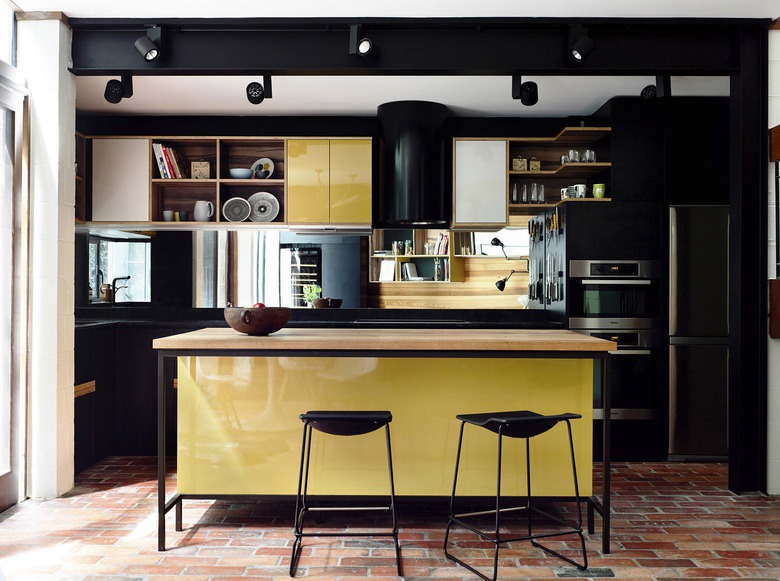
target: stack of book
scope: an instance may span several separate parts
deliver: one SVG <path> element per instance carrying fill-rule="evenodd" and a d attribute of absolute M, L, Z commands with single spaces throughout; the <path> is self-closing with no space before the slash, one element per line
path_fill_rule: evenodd
<path fill-rule="evenodd" d="M 445 255 L 448 253 L 449 243 L 449 233 L 439 233 L 436 244 L 434 248 L 434 255 Z"/>
<path fill-rule="evenodd" d="M 188 178 L 187 166 L 183 161 L 181 157 L 176 150 L 172 148 L 159 143 L 152 143 L 153 150 L 158 167 L 159 172 L 161 177 L 165 179 L 177 179 Z"/>

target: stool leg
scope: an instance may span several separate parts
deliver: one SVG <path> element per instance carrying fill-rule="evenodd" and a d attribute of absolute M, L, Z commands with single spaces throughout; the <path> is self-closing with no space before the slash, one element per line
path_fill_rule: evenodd
<path fill-rule="evenodd" d="M 387 453 L 390 484 L 390 508 L 392 519 L 392 535 L 395 547 L 396 555 L 396 562 L 398 575 L 402 577 L 401 567 L 400 550 L 398 538 L 398 528 L 396 512 L 394 486 L 394 481 L 389 424 L 385 424 L 386 440 Z"/>
<path fill-rule="evenodd" d="M 572 466 L 577 513 L 577 525 L 570 531 L 566 531 L 561 533 L 545 534 L 530 538 L 531 544 L 539 548 L 552 555 L 557 557 L 581 570 L 587 569 L 588 565 L 587 556 L 582 528 L 582 515 L 576 469 L 576 465 L 571 427 L 569 420 L 564 420 L 566 421 Z M 579 538 L 581 546 L 583 558 L 583 565 L 579 564 L 558 552 L 544 546 L 534 539 L 547 536 L 556 536 L 564 534 L 577 534 Z M 562 520 L 552 517 L 555 520 L 563 524 Z M 546 514 L 541 511 L 536 510 L 542 514 Z"/>
<path fill-rule="evenodd" d="M 444 552 L 447 557 L 453 560 L 457 560 L 452 556 L 447 552 L 448 542 L 448 538 L 455 513 L 455 507 L 454 507 L 459 468 L 461 454 L 463 433 L 465 424 L 465 422 L 461 422 L 459 433 L 459 439 L 457 448 L 455 468 L 454 472 L 452 492 L 449 505 L 449 518 L 445 533 L 444 546 Z"/>
<path fill-rule="evenodd" d="M 308 482 L 309 464 L 311 444 L 311 429 L 308 423 L 304 423 L 303 436 L 301 451 L 301 455 L 295 511 L 294 532 L 295 538 L 293 543 L 290 566 L 290 577 L 294 576 L 298 558 L 302 543 L 303 527 L 303 521 L 304 515 L 307 510 L 306 501 L 306 495 Z"/>

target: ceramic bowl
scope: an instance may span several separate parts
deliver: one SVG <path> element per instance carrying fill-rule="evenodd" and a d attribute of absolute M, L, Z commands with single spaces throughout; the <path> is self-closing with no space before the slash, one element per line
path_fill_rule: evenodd
<path fill-rule="evenodd" d="M 246 308 L 236 307 L 228 307 L 224 309 L 224 317 L 230 327 L 239 332 L 251 335 L 267 335 L 275 332 L 283 328 L 289 320 L 291 312 L 290 308 L 282 307 Z"/>
<path fill-rule="evenodd" d="M 313 299 L 313 304 L 315 308 L 340 308 L 344 299 L 323 298 Z"/>
<path fill-rule="evenodd" d="M 231 178 L 238 179 L 247 179 L 252 178 L 253 174 L 253 170 L 250 168 L 231 168 L 229 171 Z"/>

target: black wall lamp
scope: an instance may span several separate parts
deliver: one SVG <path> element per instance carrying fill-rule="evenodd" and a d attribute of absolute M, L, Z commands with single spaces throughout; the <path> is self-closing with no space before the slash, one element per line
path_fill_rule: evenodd
<path fill-rule="evenodd" d="M 537 83 L 530 81 L 522 82 L 521 75 L 512 75 L 512 99 L 520 99 L 521 103 L 526 106 L 534 106 L 538 101 L 538 87 Z"/>
<path fill-rule="evenodd" d="M 569 27 L 569 54 L 574 61 L 580 63 L 592 52 L 595 47 L 595 43 L 588 35 L 587 28 L 577 25 L 573 25 Z"/>
<path fill-rule="evenodd" d="M 516 270 L 512 270 L 509 275 L 504 278 L 497 281 L 496 281 L 495 285 L 498 290 L 502 292 L 505 290 L 506 283 L 513 274 L 523 272 Z"/>
<path fill-rule="evenodd" d="M 272 98 L 272 92 L 271 75 L 263 75 L 263 84 L 256 82 L 249 83 L 246 88 L 247 99 L 253 104 L 259 104 L 266 98 Z"/>
<path fill-rule="evenodd" d="M 110 79 L 107 83 L 104 94 L 104 98 L 110 103 L 115 104 L 119 103 L 124 98 L 128 98 L 132 97 L 133 93 L 132 76 L 128 75 L 121 75 L 121 81 L 116 79 Z"/>
<path fill-rule="evenodd" d="M 147 27 L 145 35 L 138 38 L 134 44 L 135 48 L 147 63 L 157 60 L 161 54 L 162 44 L 162 28 L 156 25 Z"/>
<path fill-rule="evenodd" d="M 356 24 L 350 25 L 349 52 L 350 55 L 358 56 L 372 60 L 378 58 L 380 51 L 377 45 L 369 38 L 363 35 L 363 29 L 362 25 Z"/>

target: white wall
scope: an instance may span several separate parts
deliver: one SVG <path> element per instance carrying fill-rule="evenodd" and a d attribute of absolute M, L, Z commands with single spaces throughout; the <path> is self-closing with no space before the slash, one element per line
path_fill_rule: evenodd
<path fill-rule="evenodd" d="M 73 455 L 74 429 L 73 417 L 74 275 L 75 136 L 75 79 L 69 71 L 71 32 L 60 20 L 23 20 L 18 23 L 18 70 L 26 77 L 30 95 L 30 262 L 29 375 L 27 471 L 28 477 L 27 495 L 33 497 L 56 497 L 72 489 L 74 480 Z"/>
<path fill-rule="evenodd" d="M 769 494 L 780 494 L 780 339 L 768 338 L 768 414 L 767 486 Z M 780 30 L 775 29 L 769 32 L 769 129 L 780 124 Z M 776 246 L 778 242 L 775 238 L 775 191 L 774 164 L 768 164 L 770 173 L 768 198 L 769 210 L 768 230 L 769 234 L 768 253 L 768 278 L 775 278 L 776 268 Z"/>

